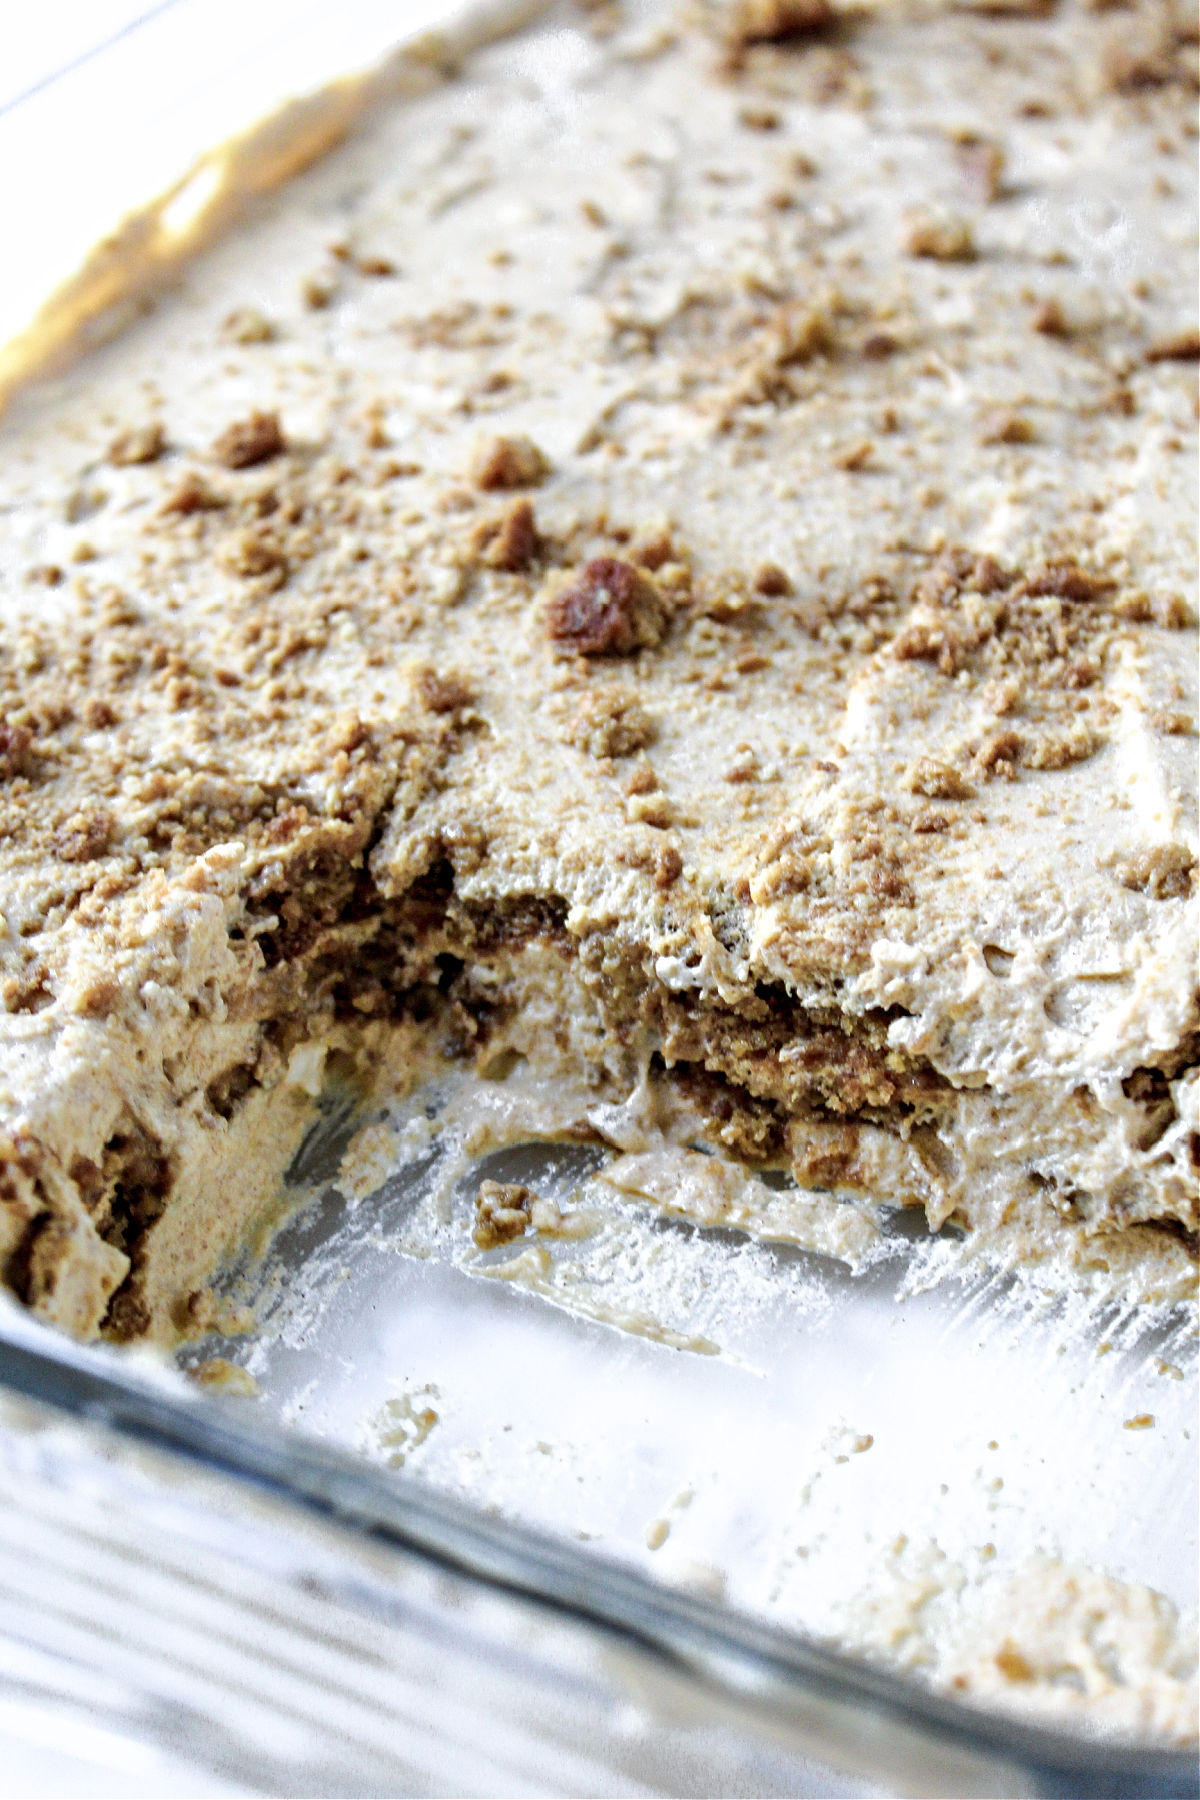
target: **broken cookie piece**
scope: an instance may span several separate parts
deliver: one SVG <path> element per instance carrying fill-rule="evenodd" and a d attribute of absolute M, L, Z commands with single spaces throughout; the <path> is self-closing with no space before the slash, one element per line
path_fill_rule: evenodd
<path fill-rule="evenodd" d="M 656 647 L 664 636 L 669 612 L 652 578 L 629 563 L 606 556 L 592 560 L 552 597 L 546 612 L 547 633 L 555 650 L 587 657 L 629 655 L 638 649 Z"/>
<path fill-rule="evenodd" d="M 475 1205 L 476 1217 L 472 1232 L 473 1241 L 479 1249 L 491 1249 L 523 1235 L 531 1223 L 531 1210 L 537 1197 L 530 1189 L 520 1184 L 485 1180 L 478 1189 Z"/>

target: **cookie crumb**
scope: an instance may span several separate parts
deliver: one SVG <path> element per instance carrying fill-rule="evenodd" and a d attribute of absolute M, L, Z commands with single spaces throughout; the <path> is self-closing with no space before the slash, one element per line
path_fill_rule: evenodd
<path fill-rule="evenodd" d="M 151 464 L 161 458 L 167 447 L 166 433 L 161 421 L 155 420 L 143 426 L 128 430 L 118 435 L 109 446 L 108 459 L 113 465 L 121 467 Z"/>
<path fill-rule="evenodd" d="M 1200 358 L 1200 329 L 1190 328 L 1158 340 L 1146 349 L 1145 360 L 1151 364 L 1174 361 L 1194 361 Z"/>
<path fill-rule="evenodd" d="M 977 253 L 972 232 L 966 220 L 928 215 L 921 215 L 911 220 L 905 232 L 904 247 L 909 255 L 919 258 L 948 262 L 963 263 L 973 261 Z"/>
<path fill-rule="evenodd" d="M 226 504 L 222 497 L 216 494 L 196 471 L 188 470 L 183 475 L 177 486 L 164 500 L 160 509 L 162 515 L 176 514 L 185 517 L 201 511 L 219 510 Z"/>
<path fill-rule="evenodd" d="M 653 743 L 656 733 L 654 722 L 639 704 L 619 690 L 601 687 L 585 694 L 577 711 L 566 724 L 563 734 L 566 743 L 597 759 L 625 757 Z"/>
<path fill-rule="evenodd" d="M 780 114 L 774 108 L 758 106 L 746 106 L 739 109 L 737 116 L 738 123 L 745 129 L 761 132 L 772 132 L 778 130 L 782 122 Z"/>
<path fill-rule="evenodd" d="M 1159 900 L 1188 898 L 1195 884 L 1197 860 L 1195 853 L 1186 845 L 1178 843 L 1161 843 L 1141 851 L 1119 863 L 1115 872 L 1121 885 L 1132 891 L 1144 892 Z"/>
<path fill-rule="evenodd" d="M 922 757 L 909 768 L 904 779 L 904 785 L 909 792 L 938 800 L 972 798 L 976 791 L 970 782 L 955 769 L 932 758 Z"/>
<path fill-rule="evenodd" d="M 985 427 L 981 442 L 986 445 L 1024 445 L 1035 441 L 1036 434 L 1032 423 L 1023 415 L 1014 411 L 1003 411 L 995 416 Z"/>
<path fill-rule="evenodd" d="M 222 324 L 221 335 L 226 342 L 242 346 L 247 346 L 272 342 L 277 336 L 276 326 L 261 311 L 249 306 L 237 308 L 227 315 Z"/>
<path fill-rule="evenodd" d="M 844 471 L 852 473 L 860 472 L 868 467 L 874 452 L 874 444 L 869 440 L 864 439 L 850 446 L 836 455 L 834 459 L 835 465 Z"/>
<path fill-rule="evenodd" d="M 258 1397 L 261 1391 L 257 1382 L 247 1370 L 225 1358 L 213 1357 L 197 1364 L 188 1370 L 191 1379 L 199 1385 L 219 1389 L 221 1392 L 250 1398 Z"/>
<path fill-rule="evenodd" d="M 475 486 L 484 491 L 511 490 L 540 485 L 549 472 L 549 463 L 539 447 L 525 435 L 493 437 L 480 442 L 471 463 L 470 474 Z"/>
<path fill-rule="evenodd" d="M 540 542 L 534 510 L 529 500 L 522 498 L 511 503 L 499 521 L 499 528 L 485 553 L 485 560 L 490 567 L 506 572 L 516 572 L 526 568 L 535 560 Z"/>
<path fill-rule="evenodd" d="M 480 1186 L 475 1200 L 476 1218 L 472 1233 L 473 1242 L 480 1249 L 491 1249 L 523 1236 L 531 1221 L 531 1210 L 538 1197 L 525 1185 L 484 1180 Z"/>
<path fill-rule="evenodd" d="M 213 459 L 227 469 L 240 470 L 259 465 L 279 455 L 287 448 L 277 412 L 256 411 L 246 419 L 232 423 L 215 441 L 212 448 Z"/>
<path fill-rule="evenodd" d="M 784 570 L 774 562 L 767 561 L 758 565 L 751 578 L 751 585 L 754 592 L 767 598 L 784 597 L 789 596 L 793 591 L 792 582 Z"/>
<path fill-rule="evenodd" d="M 673 887 L 683 870 L 683 860 L 679 849 L 673 845 L 666 845 L 657 854 L 654 876 L 654 887 L 660 891 L 666 891 Z"/>
<path fill-rule="evenodd" d="M 300 293 L 302 302 L 308 310 L 317 311 L 327 308 L 331 303 L 335 290 L 334 283 L 310 275 L 301 282 Z"/>
<path fill-rule="evenodd" d="M 777 43 L 821 33 L 829 29 L 835 21 L 836 13 L 830 0 L 739 0 L 734 8 L 730 32 L 731 41 L 736 45 L 745 46 L 760 43 Z"/>
<path fill-rule="evenodd" d="M 439 715 L 451 714 L 460 711 L 474 701 L 476 694 L 470 682 L 462 675 L 454 670 L 441 675 L 430 667 L 420 669 L 415 681 L 416 692 L 423 706 L 429 711 Z"/>
<path fill-rule="evenodd" d="M 1034 330 L 1043 335 L 1065 338 L 1070 335 L 1070 328 L 1061 304 L 1055 297 L 1049 297 L 1040 303 L 1033 314 L 1031 322 Z"/>

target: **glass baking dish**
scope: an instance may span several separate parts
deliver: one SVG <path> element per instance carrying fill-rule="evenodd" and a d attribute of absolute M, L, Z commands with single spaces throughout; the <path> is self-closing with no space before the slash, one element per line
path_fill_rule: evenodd
<path fill-rule="evenodd" d="M 288 1220 L 263 1257 L 229 1273 L 225 1297 L 256 1321 L 190 1346 L 169 1369 L 140 1354 L 72 1346 L 6 1305 L 0 1313 L 0 1469 L 7 1521 L 0 1552 L 0 1723 L 22 1793 L 85 1785 L 88 1792 L 982 1794 L 1195 1794 L 1196 1756 L 954 1700 L 929 1690 L 930 1619 L 965 1596 L 985 1604 L 995 1568 L 1099 1569 L 1188 1608 L 1196 1596 L 1196 1345 L 1190 1319 L 1071 1313 L 1023 1282 L 955 1279 L 951 1248 L 890 1217 L 869 1267 L 857 1275 L 811 1252 L 684 1225 L 606 1184 L 604 1146 L 486 1145 L 487 1087 L 434 1087 L 365 1122 L 334 1092 L 291 1171 Z M 12 336 L 101 234 L 168 191 L 180 241 L 212 196 L 194 169 L 286 98 L 370 65 L 439 20 L 391 7 L 242 7 L 237 77 L 193 58 L 223 30 L 219 9 L 176 4 L 111 11 L 72 60 L 35 48 L 0 113 L 0 157 L 37 157 L 69 118 L 112 111 L 114 93 L 155 96 L 143 126 L 177 115 L 155 163 L 77 183 L 75 223 L 31 263 L 0 336 Z M 593 1220 L 580 1241 L 481 1253 L 471 1238 L 473 1195 L 482 1177 L 525 1181 Z M 352 1151 L 383 1122 L 398 1153 L 364 1177 Z M 46 194 L 8 221 L 10 242 L 55 204 Z"/>

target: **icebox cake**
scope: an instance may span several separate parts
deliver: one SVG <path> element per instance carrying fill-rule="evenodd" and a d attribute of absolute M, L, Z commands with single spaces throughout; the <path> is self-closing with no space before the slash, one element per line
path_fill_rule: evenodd
<path fill-rule="evenodd" d="M 453 69 L 426 68 L 407 93 L 201 255 L 109 344 L 15 398 L 0 429 L 0 1002 L 0 1245 L 5 1283 L 38 1314 L 81 1336 L 175 1341 L 211 1319 L 210 1279 L 277 1208 L 283 1176 L 330 1082 L 366 1095 L 452 1061 L 493 1082 L 536 1075 L 547 1135 L 599 1137 L 634 1151 L 652 1126 L 722 1166 L 777 1170 L 772 1233 L 823 1206 L 831 1249 L 858 1202 L 918 1207 L 997 1257 L 1105 1273 L 1129 1291 L 1182 1296 L 1194 1286 L 1197 1228 L 1195 20 L 1167 3 L 1096 12 L 1071 1 L 844 7 L 818 0 L 630 11 L 603 4 L 554 14 Z M 706 1223 L 765 1229 L 718 1181 L 659 1198 Z M 499 1193 L 480 1212 L 501 1234 L 530 1224 L 522 1197 Z"/>

